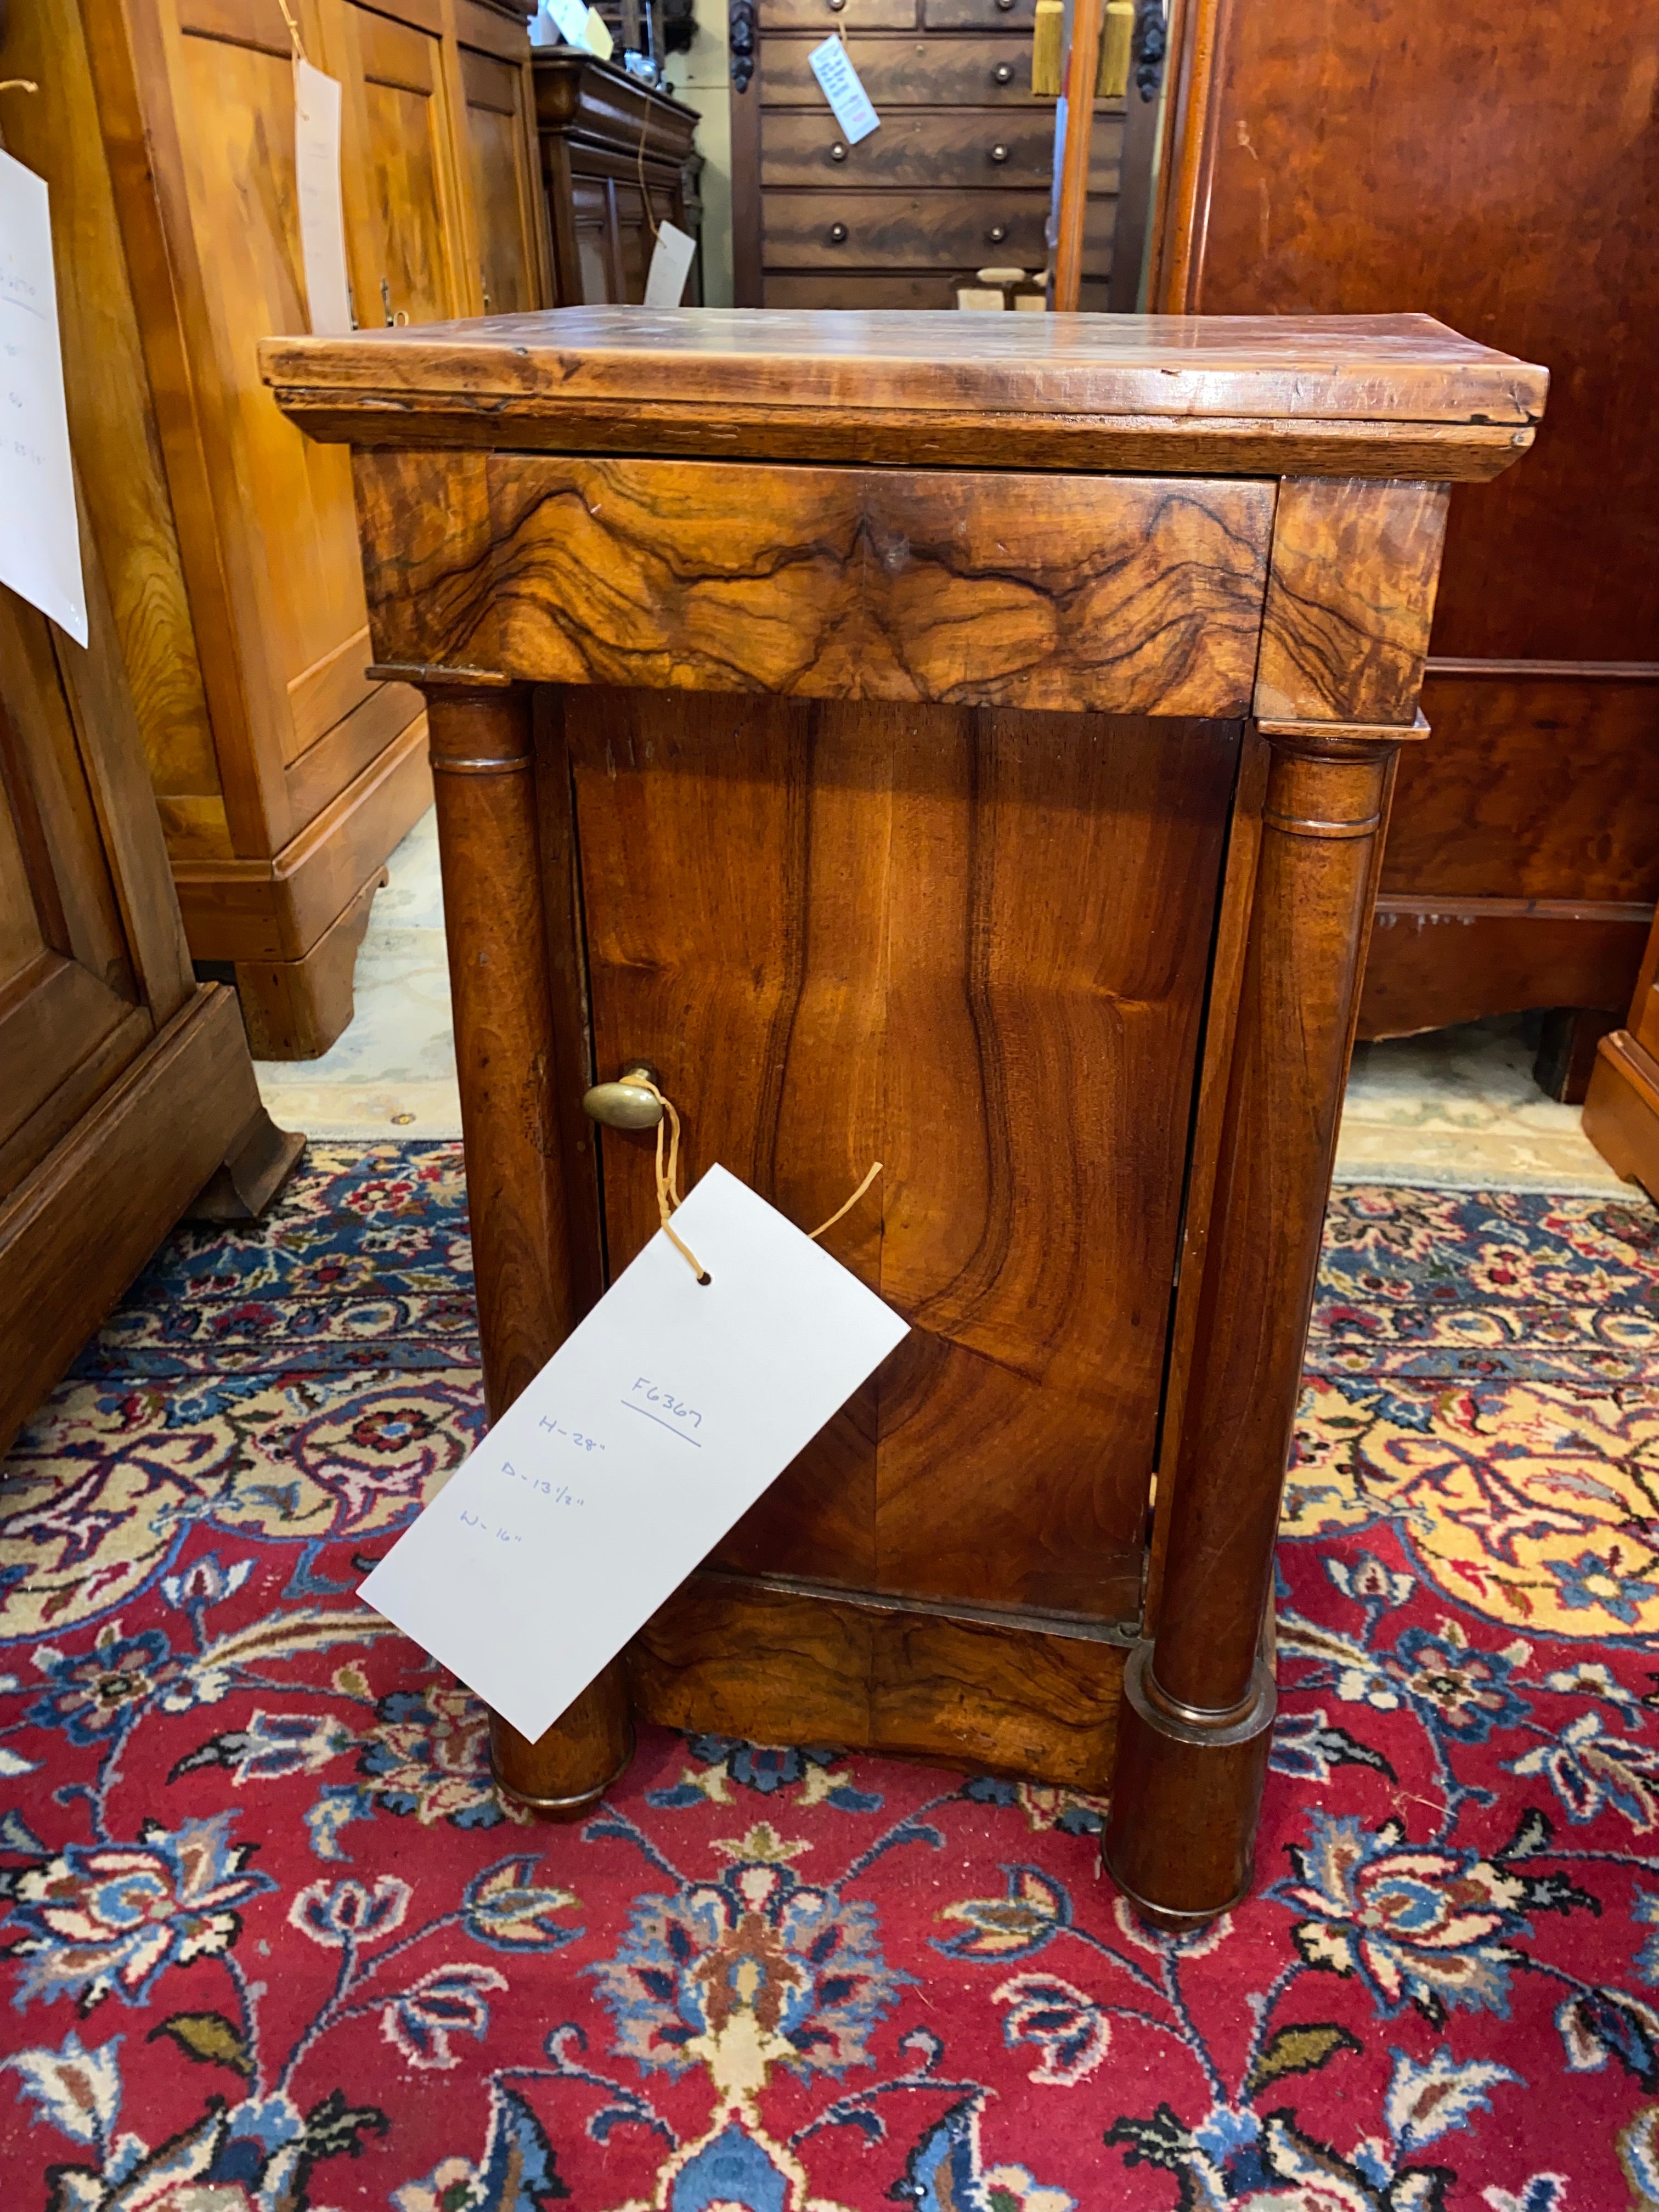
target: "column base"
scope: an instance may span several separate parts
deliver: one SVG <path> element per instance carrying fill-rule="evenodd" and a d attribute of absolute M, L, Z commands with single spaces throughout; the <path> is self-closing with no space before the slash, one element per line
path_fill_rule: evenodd
<path fill-rule="evenodd" d="M 1173 1932 L 1195 1928 L 1242 1902 L 1253 1880 L 1255 1832 L 1276 1707 L 1276 1692 L 1269 1668 L 1258 1661 L 1246 1700 L 1229 1713 L 1202 1713 L 1170 1698 L 1152 1674 L 1152 1644 L 1143 1642 L 1132 1654 L 1126 1668 L 1110 1813 L 1102 1849 L 1106 1869 L 1143 1917 Z"/>
<path fill-rule="evenodd" d="M 490 1762 L 498 1792 L 544 1820 L 568 1822 L 580 1818 L 595 1806 L 626 1771 L 635 1747 L 629 1698 L 623 1662 L 614 1660 L 540 1738 L 532 1742 L 495 1711 L 490 1714 Z"/>

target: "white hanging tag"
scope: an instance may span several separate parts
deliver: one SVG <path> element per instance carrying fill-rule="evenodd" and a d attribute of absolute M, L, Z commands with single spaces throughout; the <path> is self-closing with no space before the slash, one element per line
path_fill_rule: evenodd
<path fill-rule="evenodd" d="M 675 307 L 680 305 L 697 242 L 666 221 L 659 228 L 647 279 L 643 304 L 649 307 Z"/>
<path fill-rule="evenodd" d="M 660 1230 L 371 1573 L 359 1593 L 533 1741 L 559 1717 L 903 1337 L 908 1326 L 850 1273 L 736 1177 L 714 1166 L 673 1215 L 675 1228 L 709 1275 L 704 1285 Z"/>
<path fill-rule="evenodd" d="M 295 58 L 295 167 L 302 263 L 310 330 L 315 335 L 348 333 L 353 326 L 347 270 L 341 165 L 341 85 L 302 58 Z"/>
<path fill-rule="evenodd" d="M 83 649 L 88 635 L 56 295 L 48 191 L 45 179 L 0 151 L 0 580 L 59 625 Z"/>
<path fill-rule="evenodd" d="M 807 59 L 848 146 L 856 144 L 879 127 L 879 119 L 838 35 L 832 35 L 809 54 Z"/>

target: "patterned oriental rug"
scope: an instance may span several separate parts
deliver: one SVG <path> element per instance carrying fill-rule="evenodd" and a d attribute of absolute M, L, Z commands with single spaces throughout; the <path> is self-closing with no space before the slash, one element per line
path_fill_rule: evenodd
<path fill-rule="evenodd" d="M 1096 1869 L 1100 1802 L 1073 1794 L 804 1747 L 647 1734 L 623 1790 L 578 1831 L 516 1823 L 490 1795 L 480 1709 L 351 1595 L 360 1574 L 480 1428 L 459 1148 L 319 1146 L 266 1229 L 170 1244 L 17 1449 L 4 1492 L 0 1800 L 10 2031 L 0 2044 L 0 2206 L 68 2212 L 524 2212 L 563 2202 L 585 2212 L 1609 2212 L 1659 2205 L 1659 1221 L 1640 1203 L 1349 1188 L 1334 1204 L 1282 1554 L 1279 1726 L 1253 1901 L 1197 1938 L 1166 1941 L 1139 1924 Z"/>

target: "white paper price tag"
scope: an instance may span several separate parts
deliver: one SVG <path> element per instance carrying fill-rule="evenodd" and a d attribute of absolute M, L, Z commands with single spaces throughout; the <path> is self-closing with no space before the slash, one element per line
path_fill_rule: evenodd
<path fill-rule="evenodd" d="M 48 194 L 45 179 L 0 151 L 0 580 L 50 617 L 84 648 L 88 635 L 56 295 Z"/>
<path fill-rule="evenodd" d="M 319 335 L 349 332 L 353 324 L 347 270 L 341 167 L 341 85 L 303 59 L 295 59 L 295 166 L 302 264 L 311 333 Z"/>
<path fill-rule="evenodd" d="M 586 15 L 585 40 L 589 50 L 602 61 L 610 62 L 615 51 L 615 43 L 608 27 L 596 9 L 588 6 Z"/>
<path fill-rule="evenodd" d="M 599 53 L 601 62 L 608 62 L 613 51 L 613 41 L 601 15 L 584 0 L 542 0 L 541 15 L 551 19 L 566 46 L 574 46 L 581 53 Z"/>
<path fill-rule="evenodd" d="M 833 35 L 810 53 L 807 59 L 848 144 L 856 144 L 878 127 L 880 122 L 839 36 Z"/>
<path fill-rule="evenodd" d="M 660 1231 L 371 1573 L 359 1593 L 532 1740 L 540 1736 L 902 1338 L 908 1326 L 874 1293 L 738 1180 L 716 1165 L 696 1185 L 673 1221 L 712 1279 L 703 1286 Z"/>
<path fill-rule="evenodd" d="M 643 304 L 648 307 L 675 307 L 680 305 L 696 250 L 696 240 L 666 221 L 659 226 L 647 279 Z"/>

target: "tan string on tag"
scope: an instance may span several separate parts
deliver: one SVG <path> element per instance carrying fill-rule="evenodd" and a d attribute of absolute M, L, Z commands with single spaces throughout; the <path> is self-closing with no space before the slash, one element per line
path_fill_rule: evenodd
<path fill-rule="evenodd" d="M 708 1285 L 713 1279 L 672 1225 L 671 1214 L 684 1201 L 678 1186 L 678 1158 L 681 1132 L 680 1120 L 673 1103 L 647 1076 L 631 1071 L 626 1080 L 650 1092 L 665 1110 L 657 1125 L 655 1175 L 660 1225 L 671 1242 L 686 1261 L 700 1285 Z M 849 1198 L 809 1237 L 815 1242 L 853 1209 L 883 1171 L 883 1163 L 876 1160 Z M 669 1133 L 665 1161 L 665 1127 Z"/>
<path fill-rule="evenodd" d="M 810 1233 L 811 1239 L 815 1242 L 845 1216 L 861 1199 L 883 1171 L 883 1164 L 878 1159 L 872 1166 L 856 1188 L 841 1207 L 817 1229 Z"/>
<path fill-rule="evenodd" d="M 655 1178 L 661 1228 L 688 1263 L 700 1285 L 707 1285 L 712 1279 L 699 1260 L 672 1228 L 671 1212 L 684 1201 L 677 1186 L 681 1122 L 673 1103 L 648 1077 L 635 1072 L 628 1080 L 649 1091 L 665 1110 L 656 1127 Z M 665 1124 L 671 1133 L 666 1164 L 665 1160 L 664 1134 Z"/>
<path fill-rule="evenodd" d="M 287 0 L 278 0 L 282 14 L 291 39 L 295 61 L 307 59 L 300 29 Z"/>

